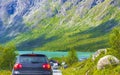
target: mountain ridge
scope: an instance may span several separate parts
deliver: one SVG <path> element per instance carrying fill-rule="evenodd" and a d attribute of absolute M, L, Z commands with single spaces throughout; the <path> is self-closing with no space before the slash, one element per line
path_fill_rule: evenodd
<path fill-rule="evenodd" d="M 67 50 L 70 48 L 75 48 L 76 50 L 85 51 L 94 51 L 99 48 L 109 47 L 108 46 L 107 44 L 108 40 L 107 36 L 109 36 L 109 32 L 115 27 L 119 25 L 119 18 L 118 13 L 120 12 L 117 0 L 58 0 L 60 1 L 54 0 L 33 0 L 35 1 L 29 0 L 25 1 L 17 0 L 9 0 L 4 6 L 4 0 L 0 5 L 0 10 L 5 10 L 3 11 L 7 13 L 7 19 L 5 18 L 6 14 L 2 12 L 0 16 L 0 35 L 1 33 L 0 39 L 1 37 L 0 43 L 3 44 L 15 44 L 19 50 L 35 50 L 33 49 L 40 50 Z M 7 11 L 2 8 L 6 8 L 7 6 Z M 94 48 L 94 45 L 98 45 L 96 46 Z"/>

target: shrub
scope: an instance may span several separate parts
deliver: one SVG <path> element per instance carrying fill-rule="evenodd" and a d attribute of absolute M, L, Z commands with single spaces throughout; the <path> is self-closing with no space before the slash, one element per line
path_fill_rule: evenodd
<path fill-rule="evenodd" d="M 14 63 L 16 57 L 16 53 L 15 52 L 16 48 L 14 46 L 10 46 L 6 47 L 0 46 L 0 70 L 11 70 Z"/>
<path fill-rule="evenodd" d="M 67 59 L 66 57 L 66 61 L 69 65 L 73 65 L 72 64 L 78 61 L 78 57 L 77 56 L 76 50 L 73 49 L 69 51 L 68 54 Z"/>
<path fill-rule="evenodd" d="M 110 36 L 110 44 L 112 47 L 112 49 L 119 51 L 120 51 L 120 32 L 119 28 L 115 28 L 112 32 L 112 34 Z"/>
<path fill-rule="evenodd" d="M 115 56 L 120 59 L 120 54 L 119 56 L 120 48 L 120 28 L 115 28 L 114 30 L 113 28 L 112 34 L 110 36 L 110 41 L 111 51 L 112 55 L 114 51 L 115 52 L 114 55 Z"/>

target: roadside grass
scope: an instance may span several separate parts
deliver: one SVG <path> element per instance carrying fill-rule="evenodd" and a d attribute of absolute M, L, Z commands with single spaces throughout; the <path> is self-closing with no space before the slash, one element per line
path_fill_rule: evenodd
<path fill-rule="evenodd" d="M 0 75 L 11 75 L 11 71 L 2 70 L 1 72 L 0 70 Z"/>
<path fill-rule="evenodd" d="M 118 65 L 113 65 L 107 66 L 103 69 L 99 70 L 97 70 L 97 64 L 100 58 L 106 55 L 111 55 L 116 56 L 119 60 L 120 58 L 120 56 L 117 51 L 113 51 L 112 49 L 108 49 L 107 54 L 101 53 L 103 54 L 100 54 L 93 62 L 92 57 L 88 58 L 88 59 L 81 62 L 76 63 L 72 63 L 74 64 L 69 67 L 65 69 L 61 69 L 63 73 L 63 75 L 120 75 L 120 64 Z"/>
<path fill-rule="evenodd" d="M 97 64 L 91 61 L 90 63 L 90 60 L 87 60 L 85 61 L 73 64 L 72 66 L 66 69 L 61 69 L 63 74 L 64 75 L 120 75 L 120 65 L 116 66 L 112 66 L 101 70 L 97 70 L 96 65 Z"/>

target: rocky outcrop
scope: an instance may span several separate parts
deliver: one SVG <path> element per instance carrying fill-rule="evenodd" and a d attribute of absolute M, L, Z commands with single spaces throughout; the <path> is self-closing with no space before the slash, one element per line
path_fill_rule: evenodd
<path fill-rule="evenodd" d="M 30 30 L 30 27 L 27 27 L 24 21 L 24 16 L 29 15 L 27 14 L 32 14 L 29 12 L 32 12 L 36 10 L 42 6 L 42 3 L 45 3 L 46 0 L 10 0 L 4 1 L 6 0 L 1 0 L 0 3 L 0 12 L 1 10 L 0 15 L 0 36 L 1 40 L 0 38 L 0 43 L 4 43 L 11 40 L 11 39 L 16 37 L 18 35 L 22 33 L 26 32 Z M 39 10 L 41 10 L 40 8 Z"/>
<path fill-rule="evenodd" d="M 1 10 L 0 16 L 1 20 L 2 18 L 3 24 L 7 24 L 9 25 L 13 22 L 17 20 L 13 19 L 17 16 L 21 16 L 23 19 L 23 16 L 27 16 L 26 17 L 31 15 L 35 13 L 35 11 L 37 11 L 40 13 L 40 17 L 42 17 L 44 13 L 45 14 L 44 17 L 45 16 L 48 17 L 53 15 L 54 13 L 55 12 L 51 10 L 56 9 L 57 9 L 58 5 L 60 9 L 57 10 L 61 12 L 61 13 L 65 12 L 65 10 L 70 9 L 73 7 L 77 7 L 79 8 L 75 10 L 78 11 L 79 15 L 82 10 L 84 12 L 83 9 L 90 9 L 92 7 L 93 7 L 98 4 L 102 2 L 104 2 L 104 0 L 89 0 L 91 1 L 87 0 L 52 0 L 51 2 L 47 0 L 10 0 L 4 1 L 6 0 L 1 0 L 0 5 L 0 12 Z M 63 9 L 64 9 L 64 10 L 60 10 Z M 82 9 L 80 8 L 84 8 Z M 64 4 L 65 3 L 67 4 Z"/>
<path fill-rule="evenodd" d="M 107 66 L 116 65 L 118 65 L 120 62 L 115 56 L 109 55 L 107 55 L 101 58 L 100 59 L 97 64 L 97 69 L 99 70 L 103 69 Z"/>
<path fill-rule="evenodd" d="M 107 53 L 107 49 L 100 49 L 96 51 L 92 56 L 92 60 L 96 60 L 94 59 L 96 58 L 102 53 L 106 54 Z"/>

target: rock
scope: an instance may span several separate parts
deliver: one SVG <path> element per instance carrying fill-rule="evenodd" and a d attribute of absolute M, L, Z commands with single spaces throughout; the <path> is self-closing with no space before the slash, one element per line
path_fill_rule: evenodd
<path fill-rule="evenodd" d="M 62 4 L 66 2 L 68 0 L 59 0 L 59 3 Z"/>
<path fill-rule="evenodd" d="M 107 53 L 107 49 L 99 49 L 99 50 L 95 52 L 92 56 L 92 60 L 96 60 L 94 59 L 96 58 L 102 53 L 106 54 Z"/>
<path fill-rule="evenodd" d="M 103 69 L 106 67 L 104 66 L 117 65 L 120 63 L 120 62 L 115 56 L 109 55 L 107 55 L 101 58 L 100 59 L 97 64 L 97 68 L 98 70 Z"/>

